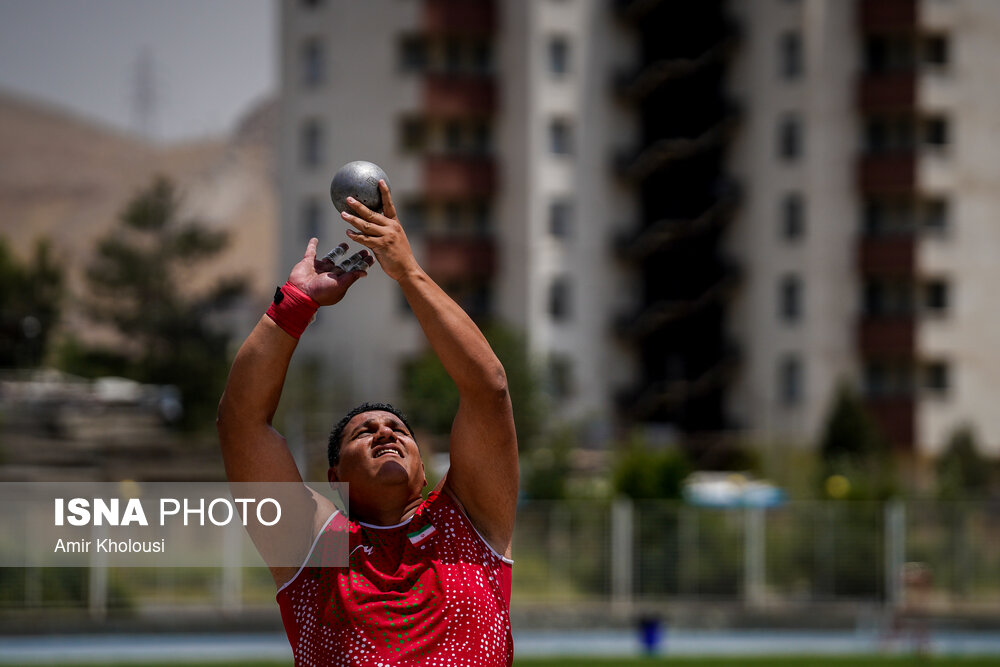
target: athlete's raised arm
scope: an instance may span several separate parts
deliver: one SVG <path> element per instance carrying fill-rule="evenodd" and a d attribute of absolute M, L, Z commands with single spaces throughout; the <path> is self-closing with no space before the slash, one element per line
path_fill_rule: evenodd
<path fill-rule="evenodd" d="M 380 184 L 384 214 L 374 213 L 355 200 L 347 200 L 356 215 L 345 213 L 341 216 L 357 229 L 347 231 L 351 238 L 370 249 L 386 274 L 397 281 L 433 349 L 459 390 L 460 402 L 451 433 L 450 466 L 444 487 L 461 503 L 473 524 L 497 553 L 508 555 L 513 532 L 518 486 L 517 442 L 505 371 L 481 332 L 471 319 L 418 265 L 396 213 L 388 188 L 383 180 Z"/>
<path fill-rule="evenodd" d="M 252 482 L 303 482 L 284 438 L 272 425 L 292 355 L 298 343 L 298 338 L 318 307 L 335 304 L 343 298 L 349 286 L 366 274 L 363 270 L 344 272 L 327 259 L 316 259 L 317 238 L 309 241 L 302 260 L 292 269 L 287 282 L 275 295 L 275 303 L 256 325 L 237 353 L 218 409 L 217 426 L 227 477 L 231 483 Z M 276 562 L 288 562 L 300 553 L 304 557 L 317 528 L 316 524 L 325 520 L 334 508 L 324 497 L 308 492 L 304 485 L 301 491 L 282 499 L 283 515 L 302 524 L 295 531 L 294 545 L 263 544 L 250 532 L 277 581 L 283 574 L 271 565 Z M 367 267 L 373 261 L 366 250 L 361 252 Z"/>

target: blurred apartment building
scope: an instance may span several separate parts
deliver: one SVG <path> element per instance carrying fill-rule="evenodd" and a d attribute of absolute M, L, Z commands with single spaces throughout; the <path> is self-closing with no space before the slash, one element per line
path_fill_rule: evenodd
<path fill-rule="evenodd" d="M 1000 51 L 1000 4 L 973 0 L 762 0 L 678 2 L 641 0 L 283 0 L 281 10 L 280 267 L 293 265 L 311 235 L 326 249 L 343 240 L 343 226 L 327 197 L 330 177 L 343 162 L 366 158 L 387 169 L 399 212 L 422 266 L 477 319 L 496 318 L 525 333 L 559 417 L 603 425 L 634 423 L 665 425 L 693 438 L 737 431 L 763 441 L 802 444 L 815 441 L 838 382 L 852 381 L 896 447 L 934 454 L 955 426 L 971 422 L 986 446 L 1000 447 L 1000 413 L 992 405 L 1000 383 L 1000 318 L 990 317 L 1000 227 L 990 218 L 1000 203 L 1000 177 L 991 149 L 1000 145 L 1000 101 L 990 76 Z M 295 360 L 333 395 L 332 412 L 364 399 L 399 399 L 402 367 L 425 343 L 396 286 L 375 271 L 334 308 L 324 310 Z"/>

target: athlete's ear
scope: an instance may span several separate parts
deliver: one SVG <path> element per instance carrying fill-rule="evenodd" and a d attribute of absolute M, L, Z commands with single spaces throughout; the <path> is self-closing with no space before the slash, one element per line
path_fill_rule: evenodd
<path fill-rule="evenodd" d="M 426 476 L 426 471 L 424 463 L 422 459 L 420 463 L 421 465 L 421 472 L 423 481 L 422 482 L 422 487 L 426 487 L 428 484 Z"/>
<path fill-rule="evenodd" d="M 328 481 L 331 485 L 335 484 L 339 482 L 339 478 L 336 471 L 335 467 L 328 467 Z"/>

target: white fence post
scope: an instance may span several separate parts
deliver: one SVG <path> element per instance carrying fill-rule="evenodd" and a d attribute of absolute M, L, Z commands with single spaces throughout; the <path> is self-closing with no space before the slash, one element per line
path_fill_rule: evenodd
<path fill-rule="evenodd" d="M 760 507 L 745 507 L 744 515 L 744 603 L 754 607 L 763 604 L 765 596 L 765 581 L 766 577 L 765 566 L 766 550 L 765 529 L 765 510 Z"/>
<path fill-rule="evenodd" d="M 678 584 L 679 593 L 683 596 L 697 597 L 698 589 L 698 547 L 699 517 L 697 509 L 689 506 L 682 506 L 680 510 L 680 516 L 678 528 L 678 565 L 680 573 L 680 580 Z"/>
<path fill-rule="evenodd" d="M 108 592 L 108 555 L 94 551 L 91 555 L 90 567 L 88 571 L 88 612 L 90 617 L 95 620 L 104 620 L 107 614 Z M 107 527 L 103 525 L 95 525 L 92 529 L 92 544 L 107 536 Z"/>
<path fill-rule="evenodd" d="M 630 611 L 632 602 L 633 578 L 634 539 L 633 534 L 633 502 L 626 498 L 618 498 L 613 503 L 611 509 L 611 591 L 613 604 L 621 611 Z"/>
<path fill-rule="evenodd" d="M 241 551 L 243 527 L 235 522 L 226 527 L 223 533 L 223 546 L 224 562 L 222 576 L 222 605 L 224 613 L 228 614 L 239 612 L 242 607 L 243 592 L 242 587 L 242 556 Z"/>
<path fill-rule="evenodd" d="M 884 512 L 885 534 L 884 538 L 885 564 L 885 575 L 886 605 L 888 609 L 897 609 L 904 604 L 905 590 L 903 586 L 902 575 L 905 563 L 905 507 L 901 500 L 893 499 L 885 504 Z"/>

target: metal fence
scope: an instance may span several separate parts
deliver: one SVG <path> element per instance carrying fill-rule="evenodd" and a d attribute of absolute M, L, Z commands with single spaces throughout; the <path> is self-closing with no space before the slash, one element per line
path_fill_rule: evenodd
<path fill-rule="evenodd" d="M 938 610 L 1000 609 L 1000 506 L 969 502 L 791 502 L 776 508 L 707 509 L 672 502 L 620 500 L 608 505 L 534 502 L 520 507 L 515 545 L 515 601 L 602 600 L 624 604 L 665 601 L 729 601 L 752 607 L 787 603 L 864 602 L 894 607 L 917 604 Z"/>
<path fill-rule="evenodd" d="M 582 502 L 526 502 L 520 507 L 515 538 L 513 607 L 573 603 L 607 603 L 625 611 L 648 603 L 721 602 L 756 608 L 785 605 L 859 602 L 891 610 L 916 605 L 942 613 L 968 611 L 1000 613 L 1000 506 L 969 502 L 791 502 L 776 508 L 706 509 L 673 502 L 619 500 L 612 503 Z M 187 610 L 216 610 L 230 617 L 251 609 L 273 608 L 274 586 L 265 568 L 244 568 L 235 563 L 224 568 L 66 568 L 32 569 L 0 568 L 0 614 L 29 610 L 62 609 L 99 619 L 111 612 L 176 615 Z"/>

